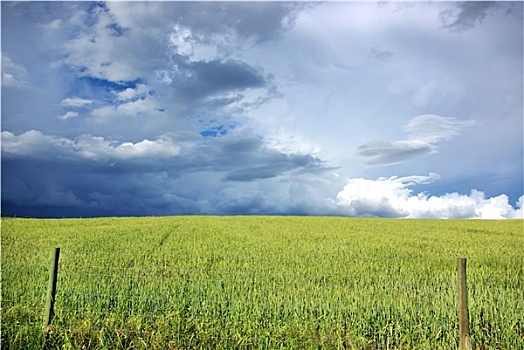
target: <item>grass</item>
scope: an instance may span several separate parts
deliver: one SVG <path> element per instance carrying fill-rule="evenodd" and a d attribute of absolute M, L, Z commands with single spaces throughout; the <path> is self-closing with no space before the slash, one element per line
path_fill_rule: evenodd
<path fill-rule="evenodd" d="M 468 289 L 472 343 L 476 349 L 524 349 L 524 284 L 523 221 L 398 220 L 312 217 L 190 217 L 70 219 L 52 220 L 2 218 L 2 315 L 1 349 L 40 349 L 44 343 L 46 348 L 67 349 L 379 349 L 458 349 L 456 258 L 468 258 Z M 51 253 L 54 247 L 61 247 L 55 316 L 47 339 L 41 334 Z"/>

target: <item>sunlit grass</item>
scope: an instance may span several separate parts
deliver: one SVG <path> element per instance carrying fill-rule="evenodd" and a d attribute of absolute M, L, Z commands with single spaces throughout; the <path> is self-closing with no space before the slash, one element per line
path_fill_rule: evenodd
<path fill-rule="evenodd" d="M 402 220 L 303 217 L 263 217 L 183 217 L 75 219 L 58 220 L 2 219 L 2 348 L 33 349 L 42 347 L 42 324 L 49 267 L 53 248 L 61 247 L 56 313 L 47 343 L 52 348 L 93 349 L 186 349 L 321 348 L 325 349 L 362 348 L 446 349 L 458 347 L 458 324 L 456 306 L 456 258 L 467 257 L 472 341 L 476 348 L 524 348 L 523 221 L 466 221 Z"/>

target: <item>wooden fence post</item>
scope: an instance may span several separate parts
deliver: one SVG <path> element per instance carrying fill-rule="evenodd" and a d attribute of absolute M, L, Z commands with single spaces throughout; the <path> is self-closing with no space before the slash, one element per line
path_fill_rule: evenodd
<path fill-rule="evenodd" d="M 58 272 L 58 265 L 60 252 L 60 248 L 55 248 L 53 252 L 52 263 L 51 263 L 49 279 L 47 295 L 47 299 L 44 318 L 43 327 L 44 332 L 48 333 L 47 332 L 51 323 L 51 321 L 54 315 L 54 307 L 56 291 L 57 280 Z"/>
<path fill-rule="evenodd" d="M 468 314 L 467 295 L 466 272 L 466 258 L 459 258 L 457 263 L 458 273 L 458 303 L 459 325 L 459 346 L 460 350 L 471 350 L 472 348 L 470 338 L 469 323 Z"/>

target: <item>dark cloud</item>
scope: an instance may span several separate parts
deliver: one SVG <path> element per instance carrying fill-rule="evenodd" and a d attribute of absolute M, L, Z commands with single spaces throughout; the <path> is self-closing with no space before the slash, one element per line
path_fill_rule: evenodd
<path fill-rule="evenodd" d="M 341 145 L 354 149 L 359 145 L 351 142 L 381 133 L 380 126 L 391 124 L 380 105 L 391 107 L 391 116 L 422 112 L 411 104 L 434 106 L 436 112 L 497 121 L 479 131 L 483 141 L 477 149 L 490 159 L 480 165 L 458 149 L 475 137 L 450 143 L 446 153 L 415 165 L 460 173 L 460 166 L 483 176 L 487 164 L 498 175 L 512 177 L 499 188 L 523 189 L 513 184 L 523 176 L 517 165 L 522 165 L 522 149 L 517 147 L 518 121 L 522 120 L 521 86 L 512 81 L 522 69 L 517 33 L 523 21 L 515 19 L 523 4 L 512 5 L 506 18 L 498 11 L 496 21 L 509 21 L 469 32 L 467 36 L 451 34 L 432 21 L 445 7 L 454 9 L 440 16 L 449 30 L 464 30 L 491 16 L 490 5 L 409 4 L 393 14 L 372 4 L 325 3 L 308 11 L 301 11 L 318 3 L 282 2 L 2 2 L 2 116 L 2 210 L 7 215 L 66 216 L 207 214 L 334 214 L 394 216 L 396 197 L 364 198 L 359 202 L 337 204 L 335 198 L 348 180 L 344 172 L 388 175 L 388 169 L 349 169 L 350 157 Z M 365 144 L 356 149 L 368 165 L 394 164 L 435 153 L 439 142 L 454 139 L 467 124 L 457 119 L 421 115 L 405 126 L 406 138 Z M 370 123 L 347 123 L 348 108 L 353 116 L 366 109 Z M 328 157 L 343 170 L 335 172 L 323 159 Z M 356 198 L 362 194 L 351 192 L 345 198 Z M 464 40 L 475 40 L 476 45 L 468 45 Z M 414 173 L 407 166 L 404 175 Z M 504 135 L 505 142 L 494 142 Z"/>
<path fill-rule="evenodd" d="M 172 171 L 180 171 L 184 169 L 193 169 L 193 171 L 212 171 L 224 174 L 222 178 L 222 182 L 235 181 L 247 182 L 259 179 L 267 179 L 301 173 L 309 173 L 314 174 L 332 169 L 327 166 L 322 160 L 307 154 L 289 154 L 265 147 L 263 140 L 255 136 L 246 137 L 246 136 L 231 135 L 214 140 L 206 145 L 202 145 L 197 149 L 193 149 L 190 153 L 182 154 L 179 164 L 186 164 L 179 170 L 175 170 L 176 166 L 174 161 Z"/>
<path fill-rule="evenodd" d="M 249 213 L 264 209 L 260 206 L 239 208 L 231 203 L 223 204 L 238 196 L 245 196 L 241 190 L 236 190 L 227 197 L 222 198 L 216 194 L 220 189 L 241 182 L 248 186 L 255 180 L 271 181 L 275 178 L 299 177 L 308 174 L 315 177 L 329 169 L 323 161 L 310 155 L 287 154 L 266 147 L 262 139 L 247 132 L 232 131 L 220 137 L 208 138 L 199 145 L 186 148 L 182 145 L 179 150 L 174 138 L 162 137 L 155 141 L 131 143 L 119 143 L 87 135 L 74 140 L 32 132 L 16 136 L 7 132 L 3 133 L 2 176 L 2 211 L 7 215 L 51 216 L 55 217 L 76 216 L 79 212 L 84 216 L 115 215 L 161 215 L 198 213 L 217 214 L 231 211 Z M 285 205 L 278 210 L 284 212 L 290 208 Z M 266 190 L 259 190 L 267 195 Z"/>
<path fill-rule="evenodd" d="M 275 152 L 272 152 L 261 159 L 254 158 L 255 162 L 262 160 L 264 164 L 236 169 L 230 172 L 226 175 L 225 180 L 230 181 L 252 181 L 258 179 L 265 179 L 274 177 L 285 174 L 291 171 L 300 171 L 309 172 L 318 169 L 327 170 L 324 163 L 320 160 L 309 155 L 288 155 Z"/>
<path fill-rule="evenodd" d="M 206 209 L 199 206 L 197 196 L 189 198 L 184 195 L 185 190 L 176 188 L 176 182 L 169 179 L 161 172 L 158 165 L 156 169 L 126 166 L 126 171 L 113 171 L 108 167 L 104 169 L 97 168 L 88 163 L 64 164 L 25 159 L 9 161 L 2 161 L 2 212 L 6 215 L 14 216 L 57 217 L 126 215 L 139 216 L 148 215 L 197 214 Z"/>
<path fill-rule="evenodd" d="M 220 210 L 227 215 L 239 215 L 244 214 L 255 215 L 260 214 L 271 213 L 275 211 L 274 206 L 268 205 L 266 196 L 260 191 L 252 193 L 239 195 L 238 197 L 229 199 L 219 204 Z"/>
<path fill-rule="evenodd" d="M 259 138 L 254 137 L 250 138 L 241 137 L 241 138 L 233 140 L 222 145 L 222 150 L 224 154 L 231 154 L 232 158 L 236 158 L 243 154 L 245 158 L 245 156 L 249 154 L 259 150 L 263 145 L 262 140 Z"/>
<path fill-rule="evenodd" d="M 209 44 L 218 50 L 217 54 L 223 58 L 231 57 L 237 51 L 261 41 L 270 39 L 291 28 L 298 13 L 308 5 L 297 3 L 263 2 L 182 2 L 135 3 L 131 2 L 124 5 L 116 3 L 94 5 L 82 15 L 76 28 L 71 28 L 72 37 L 64 47 L 66 58 L 62 61 L 77 70 L 80 75 L 110 80 L 129 80 L 142 77 L 153 69 L 163 69 L 167 72 L 180 68 L 165 66 L 171 64 L 179 64 L 183 58 L 186 68 L 195 70 L 206 78 L 212 75 L 206 75 L 206 69 L 212 69 L 218 62 L 197 62 L 188 60 L 197 46 Z M 144 51 L 150 52 L 150 58 L 146 67 L 135 57 L 144 57 Z M 226 71 L 232 66 L 224 62 L 221 67 Z M 141 45 L 137 46 L 131 43 L 141 39 Z M 127 26 L 134 26 L 131 31 Z M 171 29 L 171 34 L 165 30 Z"/>
<path fill-rule="evenodd" d="M 185 100 L 196 100 L 229 91 L 237 91 L 249 88 L 265 87 L 266 81 L 262 74 L 252 67 L 241 61 L 230 60 L 222 61 L 217 59 L 212 61 L 202 61 L 187 63 L 181 66 L 175 89 L 181 93 Z M 224 103 L 230 103 L 230 100 L 226 99 Z"/>
<path fill-rule="evenodd" d="M 241 38 L 253 40 L 255 42 L 265 41 L 280 34 L 284 31 L 292 27 L 297 16 L 304 8 L 311 7 L 311 4 L 295 2 L 249 2 L 178 2 L 172 10 L 176 15 L 179 22 L 204 33 L 223 31 L 226 28 L 232 28 Z"/>
<path fill-rule="evenodd" d="M 448 9 L 440 13 L 440 18 L 444 27 L 453 31 L 459 32 L 473 28 L 476 25 L 482 22 L 487 15 L 489 10 L 497 5 L 497 2 L 481 1 L 467 1 L 459 3 L 458 14 L 453 10 Z"/>

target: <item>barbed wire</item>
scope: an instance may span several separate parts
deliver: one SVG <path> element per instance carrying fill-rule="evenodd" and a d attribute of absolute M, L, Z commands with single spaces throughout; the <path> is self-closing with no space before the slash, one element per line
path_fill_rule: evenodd
<path fill-rule="evenodd" d="M 333 303 L 324 303 L 312 304 L 306 301 L 301 303 L 299 298 L 298 303 L 309 307 L 305 309 L 299 305 L 291 308 L 285 308 L 286 300 L 276 300 L 270 303 L 266 300 L 238 300 L 234 298 L 226 298 L 215 303 L 206 301 L 204 294 L 200 298 L 195 298 L 191 300 L 185 300 L 175 304 L 171 303 L 157 303 L 153 302 L 145 303 L 141 300 L 135 304 L 132 300 L 128 300 L 129 296 L 125 296 L 125 301 L 114 298 L 106 303 L 98 304 L 76 302 L 76 306 L 71 307 L 75 302 L 67 303 L 60 298 L 55 305 L 55 313 L 59 323 L 61 317 L 72 314 L 91 314 L 106 315 L 117 314 L 123 317 L 137 317 L 153 319 L 168 317 L 181 317 L 180 312 L 187 312 L 186 316 L 191 315 L 191 320 L 209 320 L 209 314 L 213 314 L 217 311 L 213 307 L 218 305 L 218 309 L 236 311 L 246 309 L 248 314 L 254 309 L 263 308 L 268 311 L 263 315 L 280 315 L 283 311 L 290 314 L 311 315 L 323 314 L 335 317 L 339 315 L 357 315 L 356 305 L 348 306 L 341 303 L 341 307 L 333 307 Z M 440 311 L 420 306 L 420 302 L 398 306 L 383 305 L 379 303 L 370 302 L 375 306 L 377 312 L 394 317 L 397 322 L 399 321 L 397 311 L 402 311 L 403 315 L 408 311 L 408 319 L 413 315 L 423 315 L 439 313 Z M 36 315 L 42 312 L 38 307 L 31 307 L 34 317 L 30 320 L 24 320 L 23 324 L 41 324 Z M 122 307 L 135 307 L 123 310 Z M 312 317 L 311 322 L 316 322 Z"/>
<path fill-rule="evenodd" d="M 198 280 L 232 281 L 245 280 L 236 277 L 267 277 L 272 281 L 278 281 L 280 284 L 284 278 L 289 278 L 288 283 L 309 279 L 322 280 L 325 284 L 328 280 L 337 279 L 333 282 L 340 285 L 353 283 L 362 279 L 374 281 L 375 282 L 383 280 L 398 280 L 403 281 L 418 280 L 418 285 L 436 284 L 443 285 L 444 281 L 454 279 L 454 274 L 450 272 L 445 272 L 435 280 L 420 280 L 421 274 L 405 274 L 395 271 L 385 274 L 379 274 L 329 273 L 312 271 L 306 272 L 283 272 L 279 271 L 239 270 L 189 269 L 144 270 L 139 268 L 132 268 L 133 273 L 109 273 L 87 272 L 72 271 L 65 269 L 59 270 L 59 276 L 60 280 L 67 280 L 69 276 L 90 276 L 116 278 L 124 278 L 129 277 L 142 280 L 146 279 L 157 280 L 159 276 L 183 279 Z M 467 277 L 471 281 L 482 281 L 485 288 L 487 282 L 491 281 L 497 284 L 515 284 L 524 283 L 524 278 L 514 277 L 489 277 L 481 275 L 472 274 Z M 35 265 L 43 268 L 39 270 L 22 268 L 32 266 L 30 265 L 23 265 L 15 267 L 3 267 L 2 272 L 5 273 L 14 272 L 28 274 L 40 274 L 45 279 L 47 270 L 43 266 Z M 209 278 L 213 276 L 222 276 L 219 278 Z M 98 270 L 85 267 L 86 270 Z M 98 267 L 96 269 L 106 269 Z"/>
<path fill-rule="evenodd" d="M 315 252 L 298 254 L 294 255 L 290 254 L 277 254 L 257 255 L 251 254 L 245 255 L 223 254 L 216 254 L 212 253 L 206 254 L 200 254 L 183 252 L 179 253 L 126 253 L 119 251 L 89 251 L 69 250 L 61 249 L 61 257 L 68 255 L 92 255 L 131 256 L 136 259 L 143 258 L 159 257 L 164 258 L 175 257 L 179 258 L 184 257 L 192 257 L 202 259 L 242 260 L 256 260 L 301 259 L 308 258 L 321 260 L 338 261 L 443 261 L 456 262 L 457 258 L 451 257 L 375 257 L 351 256 L 338 256 L 339 254 L 328 253 L 324 254 Z M 524 255 L 515 259 L 511 258 L 505 259 L 481 258 L 467 258 L 468 262 L 489 262 L 512 263 L 524 263 Z M 10 249 L 1 253 L 4 255 L 19 252 L 50 254 L 52 250 L 26 250 Z"/>
<path fill-rule="evenodd" d="M 447 293 L 456 289 L 454 269 L 444 270 L 439 268 L 438 275 L 434 275 L 432 280 L 421 279 L 421 273 L 406 273 L 394 267 L 387 266 L 364 273 L 331 273 L 322 270 L 333 267 L 322 265 L 303 265 L 310 270 L 303 272 L 289 272 L 271 268 L 247 269 L 239 265 L 235 266 L 238 261 L 265 259 L 301 259 L 305 257 L 317 260 L 318 255 L 301 256 L 277 255 L 266 256 L 256 255 L 238 255 L 234 256 L 211 254 L 185 254 L 159 255 L 164 263 L 170 262 L 165 258 L 174 257 L 195 257 L 209 263 L 221 264 L 225 260 L 230 262 L 233 268 L 214 268 L 206 265 L 201 268 L 187 268 L 165 264 L 156 269 L 150 269 L 140 266 L 141 259 L 150 255 L 123 254 L 134 258 L 128 262 L 134 266 L 98 266 L 77 264 L 74 260 L 62 259 L 60 263 L 59 278 L 67 289 L 72 287 L 67 284 L 74 280 L 75 276 L 124 280 L 126 284 L 135 284 L 132 292 L 124 290 L 123 295 L 117 294 L 117 298 L 126 298 L 125 303 L 139 304 L 140 291 L 157 284 L 159 276 L 176 279 L 169 283 L 162 283 L 162 287 L 173 288 L 180 287 L 185 288 L 188 283 L 197 285 L 197 293 L 204 293 L 199 284 L 227 283 L 225 290 L 229 287 L 249 290 L 253 286 L 269 286 L 268 291 L 277 290 L 285 286 L 298 286 L 309 288 L 330 288 L 334 286 L 349 289 L 363 288 L 374 294 L 398 292 L 429 295 Z M 474 269 L 468 275 L 471 293 L 476 296 L 477 290 L 484 291 L 489 290 L 493 293 L 508 293 L 519 292 L 523 290 L 524 279 L 519 272 L 514 276 L 486 276 L 486 269 Z M 102 281 L 99 290 L 94 292 L 85 289 L 70 291 L 59 287 L 58 300 L 63 299 L 65 305 L 69 302 L 78 304 L 84 307 L 89 306 L 95 298 L 95 303 L 115 298 L 115 293 L 111 291 L 111 286 L 106 285 L 107 281 Z M 3 306 L 10 305 L 9 283 L 5 279 L 12 274 L 31 274 L 40 275 L 44 281 L 47 277 L 48 265 L 33 263 L 6 263 L 2 258 L 2 302 Z M 455 259 L 427 258 L 365 258 L 343 257 L 341 258 L 324 258 L 322 262 L 329 261 L 355 261 L 359 262 L 392 261 L 403 261 L 428 262 L 440 261 L 451 262 Z M 34 289 L 30 292 L 17 294 L 17 299 L 22 302 L 21 294 L 34 302 L 37 298 Z M 513 264 L 520 260 L 497 260 L 489 259 L 482 262 Z M 154 299 L 162 304 L 164 298 Z M 89 254 L 87 251 L 78 254 Z"/>
<path fill-rule="evenodd" d="M 378 291 L 384 290 L 393 291 L 406 291 L 420 292 L 439 293 L 457 289 L 456 285 L 451 283 L 445 284 L 440 283 L 436 285 L 429 283 L 406 283 L 402 281 L 383 283 L 387 280 L 377 281 L 365 281 L 315 280 L 311 281 L 297 280 L 266 280 L 262 279 L 242 280 L 236 280 L 220 278 L 204 278 L 198 277 L 185 279 L 183 283 L 173 284 L 177 286 L 182 286 L 186 283 L 191 283 L 195 284 L 204 283 L 222 283 L 226 282 L 232 287 L 240 287 L 240 289 L 255 286 L 269 286 L 278 290 L 285 286 L 318 287 L 324 288 L 335 287 L 345 287 L 349 290 L 360 288 L 370 289 Z M 471 284 L 470 291 L 475 292 L 476 290 L 519 291 L 524 291 L 523 287 L 508 285 L 495 284 L 478 287 L 474 284 Z M 99 293 L 80 291 L 63 291 L 66 287 L 62 286 L 61 290 L 58 291 L 57 295 L 94 296 L 109 296 L 114 295 L 114 292 L 104 293 Z M 135 284 L 132 289 L 139 291 L 155 285 L 155 282 L 150 284 Z M 131 285 L 138 280 L 127 280 Z M 111 290 L 111 286 L 100 289 Z M 128 289 L 127 283 L 121 290 Z M 30 290 L 33 295 L 35 290 Z M 20 296 L 26 293 L 19 293 Z M 44 292 L 44 287 L 41 291 Z"/>
<path fill-rule="evenodd" d="M 322 272 L 323 269 L 330 268 L 334 266 L 310 265 L 302 266 L 308 269 L 306 272 L 284 272 L 277 268 L 264 266 L 258 269 L 248 268 L 241 266 L 232 266 L 228 269 L 214 268 L 207 266 L 200 268 L 186 268 L 178 266 L 164 265 L 157 268 L 145 268 L 139 265 L 125 267 L 127 266 L 85 265 L 77 265 L 73 263 L 69 264 L 62 261 L 60 265 L 60 274 L 68 274 L 102 276 L 118 276 L 157 275 L 176 274 L 174 275 L 191 274 L 238 275 L 269 275 L 313 277 L 317 276 L 334 277 L 355 277 L 368 276 L 369 272 L 365 274 L 345 273 L 330 273 Z M 42 264 L 9 263 L 2 265 L 2 271 L 32 272 L 37 273 L 43 272 L 49 269 L 49 266 Z M 420 278 L 420 273 L 412 274 L 406 273 L 401 269 L 405 266 L 389 266 L 382 269 L 374 269 L 370 271 L 375 276 L 384 276 L 389 278 L 397 276 L 402 276 L 402 278 Z M 469 278 L 482 279 L 489 279 L 500 280 L 502 277 L 485 277 L 486 271 L 479 272 L 473 269 L 469 274 Z M 439 277 L 449 277 L 454 275 L 454 269 L 447 272 L 443 270 Z M 105 273 L 91 272 L 79 272 L 79 270 L 98 271 L 103 270 Z M 111 273 L 107 273 L 107 271 L 115 271 L 120 272 L 115 274 Z M 518 275 L 514 277 L 518 280 Z M 351 270 L 350 266 L 347 270 Z"/>
<path fill-rule="evenodd" d="M 210 276 L 224 276 L 228 277 L 233 276 L 258 277 L 262 276 L 282 278 L 295 277 L 299 277 L 301 281 L 309 278 L 326 279 L 340 279 L 340 282 L 349 281 L 362 278 L 375 281 L 385 279 L 390 280 L 395 277 L 403 280 L 420 278 L 420 275 L 410 274 L 398 274 L 396 271 L 389 274 L 375 274 L 371 275 L 367 274 L 339 273 L 307 272 L 303 273 L 295 272 L 266 271 L 254 270 L 245 271 L 233 270 L 192 269 L 153 270 L 149 270 L 134 269 L 135 273 L 121 273 L 117 274 L 111 273 L 83 272 L 63 270 L 59 270 L 59 279 L 64 280 L 64 275 L 91 276 L 120 278 L 129 276 L 138 279 L 158 279 L 159 275 L 185 279 L 198 279 L 203 280 Z M 39 271 L 8 267 L 4 268 L 4 272 L 14 271 L 19 272 L 38 273 L 42 274 L 46 270 Z M 233 278 L 226 278 L 222 277 L 214 280 L 237 280 Z M 450 275 L 448 276 L 441 276 L 441 279 L 450 279 L 454 276 Z M 433 283 L 436 281 L 429 281 Z"/>
<path fill-rule="evenodd" d="M 66 320 L 73 315 L 94 315 L 101 317 L 118 314 L 124 320 L 134 317 L 152 321 L 161 320 L 167 318 L 178 318 L 182 317 L 183 321 L 189 316 L 191 322 L 201 322 L 205 321 L 212 322 L 214 318 L 210 318 L 217 312 L 206 313 L 207 308 L 201 303 L 195 303 L 188 306 L 192 307 L 196 307 L 192 310 L 187 310 L 187 304 L 182 304 L 172 308 L 158 308 L 150 312 L 142 310 L 128 309 L 125 311 L 117 307 L 83 308 L 85 309 L 74 308 L 61 305 L 56 305 L 55 314 L 53 324 L 58 327 L 63 326 L 69 327 L 70 323 Z M 308 311 L 304 311 L 304 309 L 281 309 L 281 304 L 277 303 L 269 305 L 266 303 L 257 303 L 257 307 L 262 307 L 270 311 L 257 315 L 265 319 L 271 315 L 280 316 L 284 312 L 291 318 L 300 318 L 301 322 L 307 321 L 313 324 L 317 324 L 320 316 L 329 318 L 345 324 L 350 322 L 341 320 L 340 316 L 350 318 L 358 315 L 357 311 L 346 309 L 337 309 L 317 307 Z M 406 321 L 412 323 L 411 318 L 415 315 L 434 315 L 437 311 L 420 307 L 410 307 L 407 315 L 404 308 L 393 309 L 386 307 L 378 307 L 376 311 L 388 317 L 393 317 L 397 323 L 400 319 L 396 310 L 402 311 L 406 318 Z M 33 311 L 34 316 L 21 320 L 16 320 L 16 324 L 38 327 L 42 327 L 42 320 L 37 317 L 43 312 L 37 308 L 33 308 L 28 311 Z M 228 309 L 235 313 L 235 309 L 252 309 L 254 303 L 250 302 L 236 302 L 229 301 L 222 306 L 221 312 Z M 205 335 L 216 338 L 223 338 L 224 336 Z M 310 318 L 303 318 L 303 315 L 310 315 Z M 458 327 L 453 321 L 451 327 Z M 252 322 L 259 322 L 255 318 Z"/>
<path fill-rule="evenodd" d="M 441 257 L 364 257 L 314 253 L 292 254 L 243 255 L 176 253 L 142 253 L 75 251 L 61 250 L 58 275 L 59 282 L 55 306 L 56 324 L 63 326 L 77 315 L 102 315 L 114 314 L 123 317 L 139 317 L 152 320 L 164 317 L 185 317 L 180 314 L 188 307 L 192 322 L 214 322 L 211 316 L 228 309 L 242 315 L 256 314 L 257 310 L 264 309 L 265 315 L 280 315 L 282 311 L 308 316 L 300 319 L 314 321 L 314 313 L 326 313 L 333 317 L 358 313 L 361 300 L 365 300 L 365 305 L 375 307 L 375 312 L 381 312 L 401 323 L 398 312 L 414 315 L 454 314 L 457 289 L 455 263 L 457 258 Z M 21 289 L 15 280 L 20 277 L 29 280 L 24 274 L 33 274 L 45 281 L 48 277 L 49 263 L 17 262 L 14 258 L 18 250 L 2 251 L 2 318 L 18 307 L 30 316 L 19 321 L 21 325 L 40 326 L 45 302 L 45 283 L 33 287 L 26 285 Z M 498 308 L 498 297 L 502 295 L 511 300 L 519 297 L 524 290 L 524 278 L 520 264 L 524 264 L 524 257 L 515 259 L 482 259 L 468 258 L 468 290 L 473 300 L 488 300 L 490 307 Z M 95 266 L 88 258 L 98 256 L 119 258 L 117 267 L 114 259 Z M 383 296 L 393 300 L 397 294 L 406 299 L 401 306 L 394 303 L 382 304 Z M 286 271 L 277 262 L 294 262 L 297 270 Z M 24 250 L 40 257 L 51 257 L 51 251 Z M 511 266 L 514 275 L 508 276 L 507 271 L 501 272 L 497 264 Z M 263 261 L 275 262 L 272 266 L 256 266 Z M 437 308 L 427 307 L 437 299 L 440 303 Z M 352 273 L 351 262 L 356 262 L 355 267 L 359 273 Z M 347 272 L 337 273 L 347 263 Z M 208 288 L 215 284 L 220 286 L 209 292 Z M 421 266 L 421 271 L 412 270 L 412 266 Z M 250 263 L 249 268 L 242 267 L 241 262 Z M 452 322 L 450 327 L 457 328 L 456 322 Z M 297 286 L 301 286 L 299 295 L 296 291 Z M 186 266 L 192 264 L 201 264 L 196 267 Z M 321 294 L 327 291 L 335 294 Z M 470 307 L 475 308 L 475 301 Z"/>
<path fill-rule="evenodd" d="M 159 297 L 144 299 L 139 289 L 125 290 L 120 293 L 77 291 L 64 291 L 59 289 L 55 306 L 55 312 L 57 316 L 76 314 L 118 314 L 125 318 L 129 316 L 154 319 L 169 316 L 175 316 L 184 308 L 190 307 L 189 313 L 193 320 L 199 320 L 210 319 L 200 313 L 214 313 L 216 308 L 234 310 L 245 309 L 248 314 L 254 309 L 263 308 L 270 314 L 279 314 L 282 307 L 291 306 L 287 310 L 291 313 L 296 311 L 301 314 L 311 314 L 317 312 L 326 312 L 332 315 L 341 315 L 350 312 L 355 306 L 354 302 L 360 300 L 360 296 L 345 298 L 343 294 L 339 294 L 328 300 L 302 299 L 302 295 L 312 295 L 304 293 L 290 301 L 283 295 L 276 299 L 269 299 L 260 294 L 256 294 L 252 297 L 243 297 L 242 290 L 236 290 L 241 294 L 224 295 L 218 298 L 215 293 L 209 301 L 205 286 L 198 287 L 194 289 L 183 289 L 181 296 L 178 290 L 168 291 Z M 373 296 L 387 294 L 391 295 L 392 287 L 405 292 L 407 287 L 414 297 L 408 304 L 387 306 L 383 309 L 387 314 L 396 315 L 395 310 L 409 311 L 410 314 L 419 314 L 423 315 L 437 311 L 421 306 L 427 298 L 426 293 L 420 294 L 417 285 L 378 285 L 370 283 L 363 287 L 373 287 Z M 43 303 L 45 299 L 42 295 L 38 297 L 33 289 L 33 298 L 26 301 L 21 298 L 13 299 L 2 296 L 2 314 L 12 307 L 23 307 L 23 312 L 34 315 L 29 319 L 20 324 L 41 324 L 38 316 L 43 313 Z M 455 293 L 448 293 L 456 290 L 456 286 L 451 284 L 446 286 L 435 286 L 434 294 L 438 294 L 445 300 L 454 301 Z M 376 305 L 381 310 L 381 303 L 372 298 L 366 301 L 368 305 Z M 495 286 L 499 290 L 521 291 L 521 288 L 511 288 Z M 350 305 L 346 304 L 347 299 L 353 300 Z M 471 291 L 473 298 L 475 295 L 475 287 Z M 306 310 L 300 307 L 305 304 Z M 415 287 L 412 291 L 408 287 Z M 42 309 L 37 305 L 42 304 Z"/>

